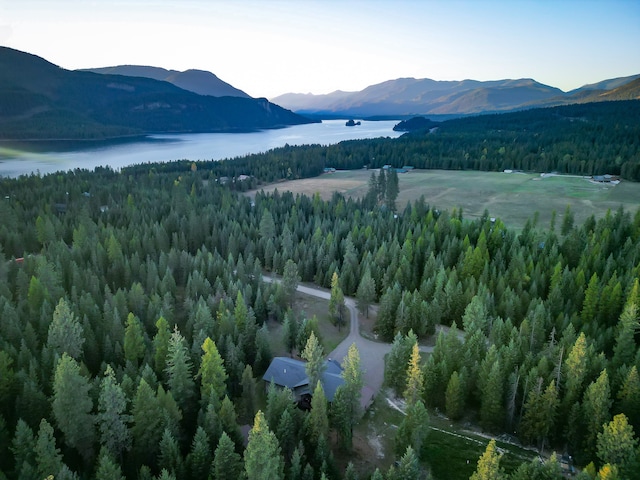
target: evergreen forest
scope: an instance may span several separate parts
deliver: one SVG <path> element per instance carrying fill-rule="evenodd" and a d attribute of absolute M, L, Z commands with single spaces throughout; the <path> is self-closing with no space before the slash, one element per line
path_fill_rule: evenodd
<path fill-rule="evenodd" d="M 570 171 L 591 169 L 638 179 L 638 120 L 626 116 L 613 127 L 605 110 L 600 116 L 582 112 L 582 121 L 566 122 L 567 129 L 538 134 L 503 115 L 485 119 L 488 128 L 465 134 L 443 131 L 330 146 L 284 147 L 262 155 L 214 163 L 186 161 L 129 167 L 117 172 L 107 168 L 0 180 L 0 479 L 213 479 L 330 480 L 364 478 L 396 480 L 426 478 L 423 452 L 429 415 L 437 409 L 453 420 L 470 416 L 489 434 L 514 433 L 523 444 L 573 455 L 582 479 L 638 479 L 640 416 L 640 351 L 638 347 L 640 296 L 640 213 L 619 209 L 576 226 L 568 209 L 560 224 L 543 229 L 533 220 L 517 235 L 498 219 L 465 220 L 461 211 L 441 211 L 423 201 L 396 207 L 397 185 L 393 173 L 372 173 L 369 195 L 357 200 L 335 193 L 330 200 L 278 192 L 247 197 L 238 192 L 260 183 L 319 174 L 325 166 L 348 168 L 386 164 L 430 167 L 455 156 L 461 164 L 439 164 L 438 168 L 503 168 L 498 145 L 512 168 Z M 395 438 L 398 461 L 387 470 L 358 473 L 352 464 L 341 469 L 333 454 L 351 449 L 353 425 L 360 419 L 358 353 L 352 349 L 345 361 L 345 385 L 329 405 L 318 382 L 310 412 L 295 408 L 291 392 L 265 386 L 262 377 L 273 356 L 268 321 L 285 324 L 289 345 L 317 366 L 319 333 L 315 320 L 291 309 L 292 293 L 301 280 L 355 297 L 362 312 L 378 303 L 375 329 L 382 340 L 393 343 L 386 370 L 387 386 L 406 399 L 407 411 Z M 472 479 L 563 479 L 558 458 L 524 464 L 510 472 L 503 471 L 494 442 L 489 443 Z M 433 354 L 421 359 L 416 344 L 434 335 L 435 325 L 458 326 L 436 337 Z M 265 271 L 285 276 L 282 284 L 263 281 Z M 521 127 L 522 140 L 506 142 Z M 252 426 L 247 437 L 239 426 Z M 616 112 L 624 102 L 606 107 Z M 606 141 L 615 130 L 618 141 Z"/>

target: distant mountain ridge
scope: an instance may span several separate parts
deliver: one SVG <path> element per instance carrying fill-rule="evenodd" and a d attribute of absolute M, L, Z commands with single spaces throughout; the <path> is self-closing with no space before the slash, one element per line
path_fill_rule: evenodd
<path fill-rule="evenodd" d="M 132 65 L 121 65 L 117 66 L 85 69 L 81 71 L 86 71 L 103 74 L 121 75 L 135 77 L 143 77 L 150 78 L 161 81 L 166 81 L 186 90 L 202 95 L 208 95 L 217 97 L 228 96 L 247 98 L 252 98 L 242 90 L 236 88 L 217 77 L 214 73 L 207 71 L 192 69 L 184 71 L 169 70 L 159 67 Z"/>
<path fill-rule="evenodd" d="M 430 79 L 401 78 L 372 85 L 358 92 L 338 91 L 323 95 L 289 93 L 273 98 L 272 102 L 302 114 L 325 115 L 343 115 L 347 117 L 393 115 L 403 116 L 412 115 L 466 115 L 470 114 L 504 112 L 539 106 L 550 106 L 608 100 L 640 98 L 640 90 L 635 82 L 640 75 L 604 80 L 566 93 L 557 88 L 546 85 L 529 78 L 488 81 L 467 80 L 457 81 L 438 81 Z"/>
<path fill-rule="evenodd" d="M 261 98 L 198 95 L 167 82 L 148 78 L 65 70 L 37 56 L 5 47 L 0 47 L 0 139 L 99 139 L 153 133 L 225 132 L 247 131 L 308 123 L 312 121 Z"/>

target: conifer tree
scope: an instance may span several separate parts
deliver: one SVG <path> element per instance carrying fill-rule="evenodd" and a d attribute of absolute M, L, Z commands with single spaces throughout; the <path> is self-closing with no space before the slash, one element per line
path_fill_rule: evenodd
<path fill-rule="evenodd" d="M 56 442 L 52 426 L 45 419 L 41 419 L 40 425 L 35 444 L 34 449 L 35 456 L 39 478 L 45 478 L 51 475 L 56 476 L 63 466 L 63 461 L 60 449 L 56 447 Z"/>
<path fill-rule="evenodd" d="M 637 453 L 638 440 L 634 435 L 634 431 L 624 414 L 619 414 L 614 417 L 612 421 L 605 425 L 602 431 L 597 434 L 597 455 L 602 464 L 609 464 L 617 466 L 623 478 L 630 478 L 639 472 L 638 451 Z"/>
<path fill-rule="evenodd" d="M 201 398 L 211 398 L 215 401 L 220 401 L 226 394 L 226 383 L 228 376 L 225 369 L 223 360 L 214 341 L 207 337 L 202 345 L 203 353 L 198 374 L 200 378 L 201 388 Z"/>
<path fill-rule="evenodd" d="M 133 444 L 133 451 L 140 462 L 150 465 L 154 464 L 159 443 L 163 433 L 163 412 L 157 397 L 151 388 L 144 379 L 140 380 L 132 406 L 132 411 L 133 423 L 131 429 Z"/>
<path fill-rule="evenodd" d="M 308 339 L 304 350 L 301 355 L 307 362 L 305 365 L 305 371 L 309 379 L 309 385 L 316 385 L 317 383 L 322 381 L 322 377 L 325 370 L 326 366 L 323 356 L 323 348 L 322 346 L 313 332 L 312 332 Z"/>
<path fill-rule="evenodd" d="M 640 376 L 635 364 L 629 371 L 618 393 L 617 397 L 619 401 L 618 410 L 626 415 L 630 423 L 633 427 L 635 431 L 640 431 Z"/>
<path fill-rule="evenodd" d="M 282 284 L 286 301 L 289 306 L 292 302 L 299 283 L 301 278 L 298 272 L 298 266 L 293 260 L 289 259 L 285 263 L 282 280 Z"/>
<path fill-rule="evenodd" d="M 57 425 L 64 435 L 65 443 L 70 447 L 76 449 L 88 464 L 92 459 L 95 436 L 95 418 L 92 413 L 93 403 L 90 393 L 91 387 L 87 378 L 80 373 L 80 367 L 76 361 L 65 352 L 58 362 L 54 376 L 52 410 Z"/>
<path fill-rule="evenodd" d="M 307 438 L 315 440 L 321 437 L 328 438 L 329 428 L 328 403 L 321 383 L 317 382 L 311 402 L 311 410 L 305 419 Z"/>
<path fill-rule="evenodd" d="M 497 431 L 502 427 L 504 416 L 503 396 L 504 386 L 502 368 L 499 360 L 496 360 L 492 367 L 488 377 L 483 385 L 481 402 L 480 417 L 483 428 L 493 431 Z"/>
<path fill-rule="evenodd" d="M 208 437 L 205 431 L 202 427 L 198 426 L 191 445 L 191 449 L 187 457 L 187 465 L 189 478 L 198 479 L 206 479 L 209 474 L 211 463 L 211 451 Z"/>
<path fill-rule="evenodd" d="M 420 363 L 420 355 L 418 343 L 414 343 L 413 346 L 411 355 L 407 369 L 407 384 L 404 395 L 408 406 L 414 405 L 423 395 L 424 391 L 423 378 L 423 374 Z"/>
<path fill-rule="evenodd" d="M 131 313 L 129 313 L 127 318 L 125 331 L 124 346 L 125 359 L 133 363 L 137 367 L 138 363 L 144 356 L 146 350 L 144 342 L 144 333 L 142 325 L 138 317 Z"/>
<path fill-rule="evenodd" d="M 123 451 L 128 450 L 131 446 L 131 434 L 128 427 L 132 417 L 126 413 L 127 407 L 127 401 L 126 396 L 120 385 L 117 383 L 113 369 L 108 365 L 105 372 L 105 375 L 101 383 L 101 388 L 98 401 L 98 411 L 97 420 L 99 429 L 101 445 L 107 449 L 109 454 L 115 458 L 119 458 Z"/>
<path fill-rule="evenodd" d="M 429 432 L 429 415 L 424 405 L 421 400 L 417 400 L 414 404 L 407 405 L 406 414 L 397 430 L 395 445 L 396 453 L 400 454 L 405 451 L 410 446 L 418 457 L 420 455 L 424 444 Z"/>
<path fill-rule="evenodd" d="M 507 478 L 500 466 L 501 455 L 497 452 L 496 443 L 494 439 L 492 439 L 487 446 L 485 451 L 481 457 L 479 458 L 476 470 L 469 480 L 503 480 Z"/>
<path fill-rule="evenodd" d="M 120 465 L 116 463 L 107 451 L 101 451 L 98 462 L 98 465 L 96 473 L 96 480 L 126 480 L 122 472 Z"/>
<path fill-rule="evenodd" d="M 169 428 L 165 428 L 159 446 L 158 467 L 167 471 L 177 478 L 182 478 L 183 468 L 183 460 L 179 445 L 177 441 L 174 437 Z"/>
<path fill-rule="evenodd" d="M 284 480 L 284 461 L 281 455 L 281 450 L 275 435 L 269 428 L 262 412 L 258 411 L 255 417 L 252 429 L 250 430 L 248 443 L 244 454 L 245 468 L 248 480 Z"/>
<path fill-rule="evenodd" d="M 331 280 L 331 291 L 329 303 L 329 313 L 331 317 L 335 319 L 338 326 L 340 328 L 344 320 L 343 318 L 344 314 L 345 304 L 344 295 L 339 283 L 339 278 L 337 272 L 334 272 Z"/>
<path fill-rule="evenodd" d="M 218 479 L 226 479 L 243 480 L 245 476 L 244 466 L 240 454 L 236 453 L 234 443 L 224 431 L 220 438 L 218 445 L 215 450 L 212 468 L 213 478 Z"/>
<path fill-rule="evenodd" d="M 53 314 L 53 318 L 48 330 L 47 345 L 59 356 L 66 352 L 71 357 L 77 360 L 81 357 L 85 340 L 83 328 L 77 318 L 71 310 L 67 301 L 63 298 L 61 298 Z"/>
<path fill-rule="evenodd" d="M 165 318 L 161 316 L 158 319 L 155 324 L 157 332 L 153 339 L 154 355 L 154 362 L 155 370 L 158 375 L 164 374 L 166 367 L 166 361 L 171 334 L 168 322 Z"/>
<path fill-rule="evenodd" d="M 587 452 L 588 458 L 592 458 L 595 453 L 598 433 L 602 431 L 603 425 L 610 420 L 611 416 L 610 412 L 611 400 L 609 381 L 607 371 L 605 368 L 601 373 L 597 380 L 591 383 L 585 391 L 583 403 L 583 413 L 586 424 L 586 434 L 584 440 L 585 451 Z"/>
<path fill-rule="evenodd" d="M 397 332 L 395 336 L 392 344 L 390 353 L 386 357 L 385 374 L 384 376 L 386 385 L 392 388 L 397 396 L 404 392 L 406 388 L 407 368 L 409 364 L 414 344 L 417 344 L 417 337 L 411 332 L 405 336 L 401 332 Z"/>
<path fill-rule="evenodd" d="M 369 318 L 369 308 L 376 298 L 376 285 L 369 268 L 367 268 L 364 273 L 358 286 L 356 294 L 356 302 L 358 310 L 368 318 Z"/>
<path fill-rule="evenodd" d="M 168 348 L 166 364 L 167 384 L 172 395 L 178 404 L 183 409 L 188 408 L 191 400 L 193 398 L 195 386 L 193 379 L 192 364 L 184 337 L 180 333 L 176 326 L 171 336 Z"/>
<path fill-rule="evenodd" d="M 448 383 L 445 395 L 445 401 L 446 413 L 449 418 L 453 420 L 457 420 L 461 418 L 464 411 L 465 402 L 464 401 L 464 388 L 463 381 L 457 371 L 454 371 L 451 376 Z"/>

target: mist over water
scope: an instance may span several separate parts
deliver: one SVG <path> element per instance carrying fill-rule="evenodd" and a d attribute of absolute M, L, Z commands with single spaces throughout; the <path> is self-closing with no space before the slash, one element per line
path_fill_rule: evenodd
<path fill-rule="evenodd" d="M 267 130 L 249 133 L 219 133 L 152 135 L 138 141 L 76 142 L 42 144 L 26 149 L 8 148 L 7 144 L 0 143 L 0 176 L 13 177 L 35 173 L 44 174 L 81 168 L 91 170 L 100 166 L 108 166 L 117 170 L 128 165 L 179 160 L 219 160 L 263 152 L 286 145 L 320 144 L 329 145 L 345 140 L 400 136 L 402 132 L 393 132 L 393 127 L 399 121 L 362 121 L 360 126 L 346 127 L 344 120 L 329 120 L 322 123 L 294 126 L 281 129 Z"/>

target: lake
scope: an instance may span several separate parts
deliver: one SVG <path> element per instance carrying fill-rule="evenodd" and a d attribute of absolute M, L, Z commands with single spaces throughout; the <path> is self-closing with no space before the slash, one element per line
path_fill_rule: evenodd
<path fill-rule="evenodd" d="M 361 121 L 361 125 L 346 128 L 344 120 L 328 120 L 321 123 L 295 126 L 285 128 L 246 133 L 163 134 L 150 136 L 134 141 L 83 142 L 42 144 L 36 145 L 38 151 L 22 149 L 9 148 L 6 143 L 0 143 L 0 176 L 13 177 L 35 173 L 44 174 L 81 168 L 92 170 L 99 166 L 108 166 L 117 170 L 127 165 L 187 159 L 192 160 L 219 160 L 264 152 L 287 144 L 292 145 L 314 144 L 329 145 L 345 140 L 385 137 L 396 138 L 403 133 L 391 130 L 398 121 Z"/>

